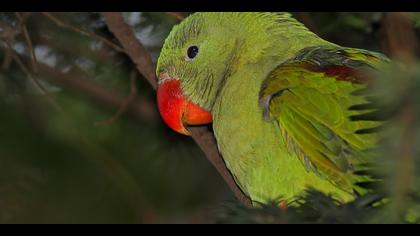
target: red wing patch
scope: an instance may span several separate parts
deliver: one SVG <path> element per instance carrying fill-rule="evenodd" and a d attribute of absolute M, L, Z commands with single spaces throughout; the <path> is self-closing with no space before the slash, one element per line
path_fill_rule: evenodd
<path fill-rule="evenodd" d="M 359 71 L 349 67 L 345 66 L 341 66 L 331 65 L 322 67 L 311 64 L 306 64 L 305 68 L 311 71 L 323 73 L 328 76 L 333 77 L 340 81 L 349 81 L 355 83 L 367 83 L 370 79 L 364 74 Z"/>

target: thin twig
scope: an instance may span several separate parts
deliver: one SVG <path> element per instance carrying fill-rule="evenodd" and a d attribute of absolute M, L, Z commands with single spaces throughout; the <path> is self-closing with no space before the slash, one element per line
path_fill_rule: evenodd
<path fill-rule="evenodd" d="M 14 44 L 16 35 L 19 33 L 18 30 L 3 22 L 0 22 L 0 27 L 2 30 L 0 33 L 0 39 L 3 41 L 5 45 L 9 43 L 10 44 Z M 10 50 L 7 46 L 5 49 L 5 54 L 3 62 L 1 67 L 3 70 L 7 70 L 10 66 L 13 60 L 12 55 L 12 50 Z"/>
<path fill-rule="evenodd" d="M 12 57 L 11 53 L 12 54 L 11 50 L 7 48 L 6 50 L 5 48 L 5 54 L 4 59 L 1 66 L 2 70 L 8 70 L 9 66 L 10 67 L 12 61 Z"/>
<path fill-rule="evenodd" d="M 7 43 L 7 46 L 10 51 L 11 51 L 11 55 L 13 59 L 24 73 L 27 77 L 30 80 L 38 87 L 47 100 L 53 107 L 59 111 L 62 111 L 62 108 L 56 103 L 54 99 L 51 95 L 39 81 L 35 78 L 32 75 L 20 58 L 19 56 L 14 50 L 11 46 L 11 45 Z"/>
<path fill-rule="evenodd" d="M 47 45 L 51 48 L 54 48 L 55 53 L 67 55 L 70 58 L 76 58 L 82 56 L 90 58 L 99 64 L 109 64 L 110 60 L 115 59 L 114 57 L 119 55 L 112 52 L 116 52 L 112 48 L 106 47 L 102 47 L 98 50 L 86 50 L 87 48 L 78 44 L 71 45 L 73 47 L 68 47 L 68 45 L 61 43 L 61 42 L 49 37 L 48 34 L 42 34 L 42 33 L 38 35 L 37 42 L 39 44 Z"/>
<path fill-rule="evenodd" d="M 102 13 L 110 30 L 121 43 L 128 55 L 135 64 L 140 73 L 146 78 L 155 90 L 157 87 L 155 71 L 155 66 L 152 62 L 150 54 L 142 45 L 140 41 L 135 37 L 131 28 L 125 22 L 121 14 L 117 12 L 108 12 L 106 13 Z M 226 167 L 223 159 L 218 151 L 216 141 L 213 134 L 205 127 L 190 127 L 189 130 L 194 140 L 204 153 L 207 159 L 211 162 L 226 182 L 240 202 L 246 206 L 251 206 L 250 200 L 240 189 L 233 179 L 232 175 Z"/>
<path fill-rule="evenodd" d="M 6 48 L 5 47 L 6 54 L 6 58 L 10 57 L 12 60 L 10 60 L 9 65 L 3 64 L 5 70 L 10 64 L 13 59 L 24 73 L 30 81 L 32 81 L 38 88 L 46 98 L 49 103 L 56 109 L 59 111 L 63 110 L 61 108 L 55 101 L 50 94 L 38 80 L 32 76 L 32 75 L 13 48 L 14 43 L 16 34 L 17 34 L 18 30 L 14 29 L 9 29 L 10 35 L 4 41 Z M 21 16 L 20 14 L 16 13 L 17 18 L 21 21 L 19 27 L 21 30 L 27 27 L 24 27 L 24 20 L 30 15 Z M 28 39 L 30 47 L 33 52 L 32 44 L 28 33 L 26 29 L 26 33 L 25 37 Z M 34 51 L 31 58 L 31 62 L 36 64 L 35 54 Z M 36 69 L 36 66 L 32 68 Z"/>
<path fill-rule="evenodd" d="M 137 71 L 133 70 L 130 75 L 130 79 L 131 83 L 130 87 L 131 89 L 130 95 L 125 99 L 122 102 L 116 114 L 110 118 L 105 120 L 94 123 L 97 125 L 110 125 L 114 123 L 118 118 L 126 112 L 130 104 L 134 101 L 137 96 L 136 74 L 137 73 L 139 73 Z"/>
<path fill-rule="evenodd" d="M 176 19 L 180 21 L 186 18 L 186 14 L 183 12 L 166 12 L 167 14 L 172 16 L 176 18 Z"/>
<path fill-rule="evenodd" d="M 415 31 L 412 24 L 406 14 L 401 12 L 390 12 L 385 14 L 383 21 L 385 36 L 384 46 L 386 51 L 389 53 L 392 58 L 400 60 L 407 63 L 413 63 L 415 60 L 420 48 L 419 47 Z"/>
<path fill-rule="evenodd" d="M 73 71 L 64 73 L 55 68 L 49 66 L 41 62 L 38 64 L 39 74 L 43 76 L 41 78 L 51 83 L 64 89 L 68 89 L 80 94 L 105 107 L 114 109 L 124 102 L 125 98 L 116 91 L 106 88 L 91 78 L 86 77 L 86 73 L 73 73 Z M 149 205 L 143 205 L 144 202 L 142 193 L 130 174 L 119 164 L 112 158 L 108 158 L 106 154 L 102 150 L 92 146 L 87 138 L 80 132 L 80 137 L 81 145 L 85 145 L 91 152 L 97 152 L 98 155 L 89 155 L 92 161 L 104 168 L 109 175 L 110 179 L 115 180 L 116 186 L 118 186 L 132 206 L 137 206 L 147 212 L 154 212 L 153 206 Z M 137 121 L 154 120 L 158 117 L 153 105 L 144 96 L 143 98 L 137 97 L 135 103 L 129 104 L 125 113 Z M 17 62 L 27 74 L 29 71 L 24 65 L 30 63 L 31 59 L 26 55 L 19 54 L 15 52 L 18 57 Z M 143 214 L 139 214 L 140 211 L 135 210 L 135 216 L 139 217 L 139 221 L 144 222 Z M 70 124 L 77 125 L 69 119 Z M 2 44 L 0 48 L 6 49 Z M 120 186 L 121 182 L 125 183 Z"/>
<path fill-rule="evenodd" d="M 401 140 L 399 150 L 399 159 L 396 166 L 397 170 L 395 189 L 396 195 L 395 203 L 397 209 L 404 209 L 404 207 L 407 203 L 407 198 L 409 193 L 410 187 L 413 182 L 413 167 L 415 159 L 414 158 L 414 148 L 416 144 L 415 132 L 413 132 L 413 128 L 411 128 L 415 126 L 416 119 L 414 110 L 411 104 L 406 104 L 402 109 L 399 119 L 402 126 Z"/>
<path fill-rule="evenodd" d="M 64 73 L 55 68 L 48 66 L 39 61 L 38 66 L 40 78 L 41 79 L 61 88 L 73 91 L 106 108 L 114 110 L 122 105 L 126 99 L 126 98 L 118 92 L 106 87 L 105 87 L 86 75 L 83 71 L 71 71 Z M 155 106 L 144 96 L 137 95 L 135 102 L 129 103 L 129 104 L 124 115 L 126 115 L 130 118 L 137 121 L 154 120 L 158 118 L 158 114 Z M 24 64 L 30 64 L 30 59 L 26 55 L 18 54 L 20 61 Z M 0 46 L 0 47 L 5 50 L 8 48 Z"/>
<path fill-rule="evenodd" d="M 23 15 L 22 17 L 20 13 L 16 12 L 16 16 L 18 19 L 20 23 L 19 25 L 22 33 L 23 33 L 26 43 L 29 49 L 31 55 L 31 59 L 32 69 L 34 72 L 35 73 L 37 73 L 38 69 L 37 68 L 37 60 L 34 48 L 29 34 L 27 29 L 25 21 L 29 16 L 27 13 L 25 18 Z"/>
<path fill-rule="evenodd" d="M 151 57 L 149 53 L 139 41 L 136 37 L 132 29 L 125 21 L 123 17 L 120 13 L 111 12 L 101 13 L 104 17 L 109 29 L 115 36 L 119 41 L 124 48 L 127 54 L 135 64 L 138 71 L 145 77 L 155 90 L 157 89 L 157 81 L 155 73 L 155 66 L 152 62 Z"/>
<path fill-rule="evenodd" d="M 315 23 L 312 18 L 309 12 L 298 12 L 297 14 L 296 12 L 296 17 L 310 30 L 316 34 L 319 34 L 319 31 L 315 24 Z"/>
<path fill-rule="evenodd" d="M 2 63 L 2 67 L 1 65 L 2 70 L 6 70 L 5 71 L 9 69 L 10 65 L 11 65 L 13 60 L 12 55 L 12 49 L 9 48 L 9 47 L 5 47 L 7 48 L 4 48 L 5 53 L 3 62 Z M 8 41 L 4 40 L 5 45 L 8 45 Z"/>
<path fill-rule="evenodd" d="M 103 42 L 114 49 L 119 52 L 124 52 L 124 49 L 107 39 L 92 32 L 86 31 L 73 26 L 65 23 L 61 20 L 50 13 L 46 12 L 42 12 L 43 15 L 45 16 L 57 25 L 59 26 L 73 31 L 86 36 L 91 37 Z"/>
<path fill-rule="evenodd" d="M 18 30 L 13 27 L 12 28 L 9 24 L 0 21 L 0 27 L 2 30 L 0 32 L 0 39 L 4 40 L 14 38 L 19 32 Z"/>
<path fill-rule="evenodd" d="M 251 206 L 251 201 L 242 191 L 238 186 L 234 180 L 231 173 L 227 168 L 225 163 L 219 152 L 215 138 L 212 132 L 210 132 L 207 128 L 203 127 L 188 127 L 189 132 L 191 133 L 192 137 L 197 144 L 204 153 L 206 157 L 216 169 L 222 177 L 236 197 L 243 205 L 247 206 Z"/>
<path fill-rule="evenodd" d="M 413 104 L 407 103 L 402 107 L 398 118 L 402 127 L 399 148 L 399 159 L 397 163 L 394 189 L 395 193 L 395 200 L 394 205 L 396 209 L 402 209 L 406 206 L 410 188 L 413 183 L 413 167 L 415 160 L 414 148 L 416 144 L 415 141 L 415 130 L 411 127 L 414 127 L 416 122 L 416 113 L 415 115 Z M 401 12 L 390 12 L 385 14 L 383 21 L 384 31 L 386 36 L 383 45 L 390 56 L 408 65 L 416 66 L 415 64 L 419 50 L 418 40 L 414 29 L 412 23 L 406 14 Z"/>

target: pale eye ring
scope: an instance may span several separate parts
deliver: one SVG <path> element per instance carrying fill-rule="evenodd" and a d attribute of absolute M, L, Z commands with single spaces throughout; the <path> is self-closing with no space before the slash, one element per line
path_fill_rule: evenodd
<path fill-rule="evenodd" d="M 187 53 L 186 55 L 188 60 L 191 60 L 195 58 L 198 54 L 199 50 L 198 46 L 194 45 L 192 46 L 191 46 L 187 49 Z"/>

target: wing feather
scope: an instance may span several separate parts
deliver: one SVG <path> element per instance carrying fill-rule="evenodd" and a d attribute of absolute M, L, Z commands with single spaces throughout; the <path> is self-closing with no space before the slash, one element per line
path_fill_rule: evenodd
<path fill-rule="evenodd" d="M 348 117 L 357 117 L 373 111 L 374 107 L 364 106 L 360 104 L 370 104 L 366 96 L 356 96 L 352 93 L 365 89 L 371 79 L 369 75 L 369 71 L 375 70 L 387 63 L 388 59 L 379 54 L 357 49 L 322 46 L 306 48 L 299 52 L 297 56 L 279 65 L 267 78 L 264 82 L 260 94 L 260 103 L 264 111 L 264 116 L 270 121 L 274 120 L 278 123 L 284 138 L 290 150 L 297 154 L 308 171 L 313 171 L 346 191 L 362 192 L 362 189 L 354 185 L 361 181 L 372 181 L 368 176 L 356 176 L 356 172 L 365 169 L 367 163 L 372 155 L 368 150 L 375 146 L 378 140 L 378 134 L 374 132 L 358 133 L 359 130 L 372 130 L 381 125 L 381 121 L 362 119 L 352 120 Z"/>

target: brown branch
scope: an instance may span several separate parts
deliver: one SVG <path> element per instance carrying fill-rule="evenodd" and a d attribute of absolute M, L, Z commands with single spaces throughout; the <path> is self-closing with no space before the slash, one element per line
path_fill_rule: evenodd
<path fill-rule="evenodd" d="M 126 112 L 129 105 L 134 101 L 138 94 L 137 95 L 136 80 L 136 75 L 137 71 L 133 70 L 130 75 L 131 86 L 131 92 L 129 96 L 122 102 L 116 114 L 110 118 L 96 123 L 98 125 L 110 125 L 114 123 L 118 118 Z"/>
<path fill-rule="evenodd" d="M 66 88 L 70 90 L 75 91 L 81 95 L 88 98 L 106 108 L 114 110 L 116 108 L 120 107 L 126 99 L 125 96 L 109 88 L 106 88 L 85 75 L 81 73 L 62 73 L 48 66 L 40 64 L 39 73 L 43 75 L 46 80 L 63 88 Z M 138 96 L 135 101 L 128 104 L 125 113 L 127 115 L 134 120 L 153 120 L 158 118 L 158 114 L 155 106 L 144 97 Z"/>
<path fill-rule="evenodd" d="M 151 57 L 149 53 L 138 40 L 130 26 L 125 22 L 123 16 L 119 13 L 111 12 L 101 13 L 104 17 L 109 29 L 115 36 L 119 40 L 121 44 L 124 48 L 127 54 L 135 64 L 138 71 L 145 77 L 155 90 L 157 89 L 157 80 L 155 74 L 155 66 L 152 62 Z"/>
<path fill-rule="evenodd" d="M 414 150 L 416 137 L 412 127 L 415 127 L 416 119 L 415 113 L 412 104 L 405 104 L 400 115 L 399 116 L 399 120 L 402 126 L 401 141 L 400 140 L 399 152 L 400 156 L 396 166 L 397 170 L 397 174 L 395 178 L 395 194 L 396 192 L 395 201 L 395 205 L 397 209 L 403 209 L 406 205 L 409 192 L 411 186 L 413 182 L 413 168 L 415 160 L 414 155 L 415 157 Z"/>
<path fill-rule="evenodd" d="M 45 16 L 57 25 L 64 28 L 68 29 L 83 35 L 94 38 L 100 41 L 101 41 L 112 48 L 119 52 L 124 52 L 124 50 L 119 46 L 107 39 L 92 32 L 85 31 L 71 25 L 65 23 L 61 20 L 50 13 L 46 12 L 42 12 L 43 15 Z"/>
<path fill-rule="evenodd" d="M 397 12 L 389 12 L 384 15 L 383 21 L 383 30 L 385 34 L 384 48 L 392 58 L 398 59 L 404 62 L 410 63 L 414 62 L 419 51 L 419 47 L 415 32 L 412 23 L 405 13 Z"/>
<path fill-rule="evenodd" d="M 5 53 L 3 61 L 1 67 L 1 69 L 6 71 L 10 66 L 12 62 L 13 58 L 12 60 L 12 51 L 8 48 L 4 50 L 6 51 Z"/>
<path fill-rule="evenodd" d="M 70 90 L 79 94 L 104 107 L 111 109 L 118 108 L 126 99 L 124 96 L 111 89 L 104 87 L 91 78 L 87 77 L 85 73 L 76 73 L 72 71 L 65 73 L 40 62 L 38 64 L 38 73 L 42 79 L 61 88 Z M 113 179 L 119 179 L 129 184 L 119 185 L 130 203 L 134 206 L 141 202 L 142 196 L 140 191 L 130 175 L 116 162 L 112 158 L 108 158 L 106 154 L 102 153 L 103 151 L 94 147 L 89 144 L 89 140 L 81 134 L 80 138 L 82 145 L 88 145 L 87 147 L 101 154 L 102 155 L 89 155 L 95 163 L 100 164 Z M 125 110 L 124 114 L 137 121 L 156 120 L 158 116 L 155 105 L 146 99 L 146 97 L 137 96 L 133 102 L 128 104 Z M 28 56 L 13 52 L 19 57 L 20 65 L 28 64 L 32 61 Z M 150 212 L 154 209 L 149 205 L 140 205 L 142 209 L 146 209 L 146 212 Z M 8 49 L 0 45 L 0 49 Z M 24 71 L 29 71 L 25 67 Z M 133 193 L 135 193 L 133 198 Z"/>
<path fill-rule="evenodd" d="M 118 108 L 126 101 L 126 97 L 118 92 L 103 86 L 83 73 L 73 71 L 66 73 L 60 72 L 60 71 L 42 63 L 39 63 L 38 66 L 40 78 L 59 87 L 73 91 L 108 109 L 113 109 Z M 124 114 L 130 118 L 137 121 L 154 120 L 158 118 L 158 113 L 153 103 L 147 101 L 146 97 L 137 96 L 134 101 L 128 104 Z M 30 59 L 20 54 L 20 58 L 23 63 L 29 63 Z"/>
<path fill-rule="evenodd" d="M 190 132 L 192 137 L 197 144 L 204 153 L 206 157 L 216 169 L 223 178 L 235 195 L 240 202 L 246 206 L 251 206 L 251 202 L 249 198 L 242 192 L 234 180 L 232 175 L 227 168 L 225 163 L 219 152 L 215 138 L 212 132 L 210 132 L 207 128 L 203 127 L 189 127 L 188 129 Z"/>
<path fill-rule="evenodd" d="M 16 63 L 24 73 L 28 79 L 34 83 L 46 98 L 49 103 L 57 110 L 61 111 L 60 107 L 49 93 L 37 79 L 32 76 L 32 75 L 13 48 L 12 44 L 13 45 L 15 41 L 15 37 L 19 31 L 23 33 L 28 42 L 28 46 L 32 52 L 32 56 L 31 60 L 34 70 L 36 70 L 36 62 L 35 55 L 29 35 L 25 25 L 23 25 L 29 14 L 24 14 L 22 17 L 19 13 L 15 13 L 19 21 L 19 27 L 13 27 L 1 22 L 2 27 L 7 29 L 8 34 L 4 35 L 4 42 L 6 46 L 4 49 L 5 51 L 5 60 L 2 66 L 6 70 L 10 65 L 12 61 L 15 61 Z"/>
<path fill-rule="evenodd" d="M 115 52 L 112 48 L 102 47 L 98 50 L 89 50 L 83 45 L 75 44 L 70 47 L 66 44 L 61 43 L 60 41 L 54 40 L 54 38 L 50 38 L 47 34 L 40 33 L 35 39 L 38 44 L 42 44 L 47 45 L 52 48 L 58 53 L 62 54 L 67 55 L 71 58 L 72 57 L 76 58 L 81 55 L 88 58 L 92 59 L 99 64 L 106 64 L 110 62 L 118 54 L 112 53 Z"/>
<path fill-rule="evenodd" d="M 396 172 L 394 190 L 396 194 L 394 203 L 395 209 L 402 209 L 406 206 L 410 188 L 413 183 L 413 169 L 415 158 L 414 149 L 416 145 L 415 131 L 414 127 L 417 120 L 413 105 L 410 103 L 405 103 L 402 108 L 398 118 L 401 125 L 401 134 L 399 148 L 399 159 L 396 166 L 397 170 Z M 416 66 L 417 56 L 419 52 L 419 45 L 413 25 L 406 13 L 398 12 L 385 13 L 383 20 L 383 31 L 386 35 L 385 40 L 383 43 L 384 49 L 391 57 L 411 66 Z"/>
<path fill-rule="evenodd" d="M 167 14 L 172 16 L 176 18 L 176 19 L 180 21 L 186 18 L 187 14 L 186 16 L 185 12 L 166 12 Z"/>
<path fill-rule="evenodd" d="M 16 41 L 15 40 L 16 35 L 20 32 L 13 27 L 12 27 L 8 24 L 0 21 L 0 27 L 3 31 L 0 31 L 0 40 L 2 40 L 3 41 L 5 45 L 12 44 Z M 5 51 L 6 51 L 1 67 L 1 69 L 6 70 L 9 68 L 13 60 L 12 55 L 12 51 L 14 51 L 8 48 L 10 47 L 6 47 Z"/>
<path fill-rule="evenodd" d="M 19 23 L 19 27 L 24 36 L 25 40 L 31 55 L 32 63 L 32 69 L 36 74 L 37 72 L 37 60 L 34 48 L 28 31 L 25 22 L 26 20 L 29 15 L 30 14 L 27 14 L 23 16 L 20 13 L 16 12 L 15 14 L 18 19 Z"/>
<path fill-rule="evenodd" d="M 5 40 L 9 40 L 15 37 L 19 32 L 16 28 L 12 27 L 8 24 L 4 22 L 0 21 L 0 27 L 2 30 L 0 32 L 0 39 Z"/>
<path fill-rule="evenodd" d="M 110 30 L 120 42 L 131 59 L 135 64 L 140 73 L 146 78 L 155 90 L 157 87 L 155 71 L 155 66 L 152 62 L 149 52 L 142 46 L 140 41 L 135 37 L 133 31 L 128 24 L 126 24 L 121 14 L 116 12 L 109 12 L 105 13 L 102 13 Z M 250 200 L 240 189 L 235 182 L 231 174 L 228 170 L 217 148 L 216 142 L 213 134 L 204 127 L 190 127 L 189 130 L 194 140 L 204 153 L 206 157 L 213 165 L 221 175 L 240 202 L 247 206 L 251 206 Z"/>
<path fill-rule="evenodd" d="M 19 56 L 14 50 L 8 42 L 7 44 L 7 48 L 11 54 L 12 57 L 19 67 L 24 73 L 28 79 L 34 83 L 40 90 L 47 100 L 53 107 L 59 111 L 63 110 L 62 109 L 55 101 L 53 97 L 51 95 L 39 81 L 35 78 L 32 75 L 25 65 L 24 63 Z"/>
<path fill-rule="evenodd" d="M 315 23 L 312 18 L 309 12 L 297 12 L 296 15 L 297 19 L 303 23 L 307 28 L 316 34 L 319 34 L 319 31 L 315 24 Z"/>

